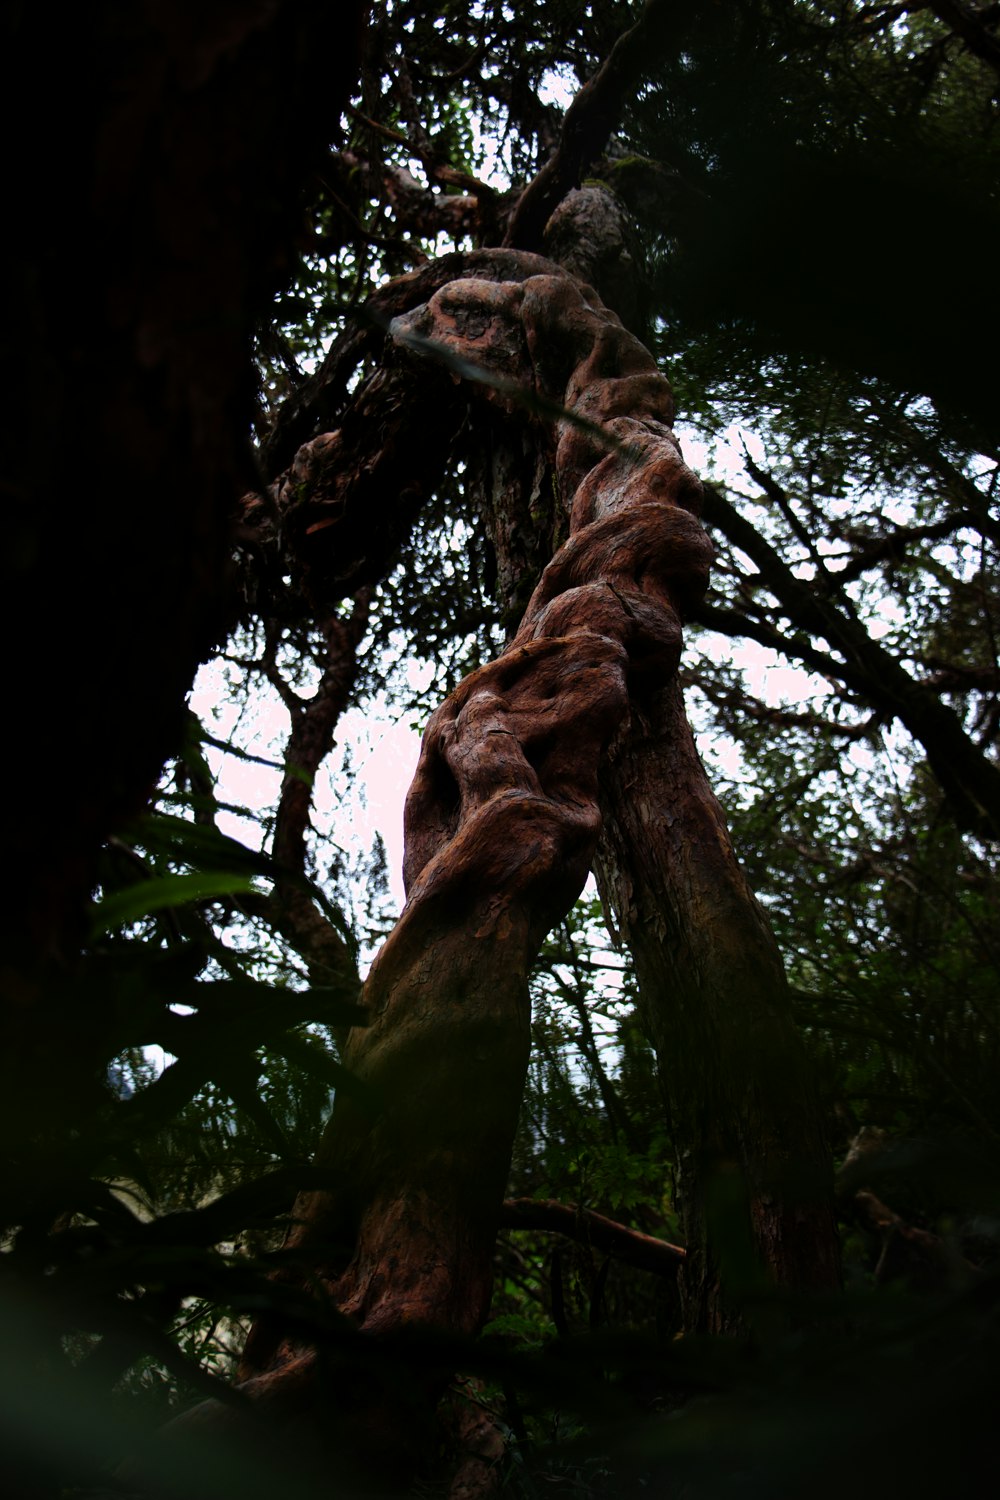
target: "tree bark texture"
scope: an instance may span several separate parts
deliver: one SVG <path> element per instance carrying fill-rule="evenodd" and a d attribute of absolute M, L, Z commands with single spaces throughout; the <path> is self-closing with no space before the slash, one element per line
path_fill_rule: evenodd
<path fill-rule="evenodd" d="M 725 1332 L 741 1326 L 736 1301 L 763 1270 L 764 1280 L 785 1288 L 831 1290 L 840 1284 L 832 1199 L 832 1170 L 819 1101 L 792 1017 L 782 962 L 767 920 L 739 868 L 720 807 L 709 786 L 685 713 L 680 685 L 675 680 L 634 708 L 628 728 L 615 742 L 601 769 L 603 832 L 597 867 L 599 883 L 636 965 L 644 1021 L 653 1042 L 671 1135 L 677 1150 L 677 1183 L 687 1254 L 681 1282 L 689 1331 Z M 719 1273 L 729 1270 L 729 1297 Z"/>
<path fill-rule="evenodd" d="M 0 341 L 4 384 L 0 470 L 8 523 L 2 571 L 5 640 L 13 644 L 5 686 L 26 732 L 4 737 L 3 783 L 12 790 L 5 829 L 10 883 L 4 899 L 0 994 L 0 1108 L 5 1142 L 50 1140 L 55 1120 L 75 1125 L 100 1103 L 108 1015 L 71 988 L 102 842 L 145 804 L 166 758 L 182 742 L 185 695 L 196 668 L 231 624 L 233 518 L 239 497 L 256 478 L 249 441 L 254 392 L 252 330 L 291 267 L 301 226 L 301 191 L 327 149 L 357 67 L 364 3 L 319 8 L 297 0 L 205 6 L 190 0 L 73 7 L 58 19 L 36 6 L 5 7 L 2 56 L 6 138 L 19 142 L 9 161 L 5 202 L 19 232 L 6 238 L 8 298 Z"/>
<path fill-rule="evenodd" d="M 679 660 L 682 610 L 706 585 L 712 549 L 694 513 L 701 486 L 684 464 L 670 426 L 672 395 L 649 354 L 590 291 L 551 263 L 515 252 L 493 252 L 391 324 L 391 338 L 416 360 L 443 363 L 460 379 L 475 369 L 477 398 L 511 414 L 528 398 L 557 413 L 549 438 L 557 493 L 569 515 L 569 536 L 545 568 L 512 641 L 497 660 L 468 676 L 430 719 L 405 811 L 407 908 L 374 964 L 363 996 L 372 1024 L 350 1032 L 345 1063 L 382 1101 L 376 1116 L 348 1095 L 339 1096 L 318 1157 L 345 1185 L 339 1194 L 312 1194 L 299 1201 L 296 1244 L 338 1308 L 368 1334 L 390 1335 L 412 1326 L 469 1334 L 480 1327 L 489 1305 L 492 1257 L 529 1048 L 528 972 L 541 940 L 577 897 L 591 866 L 600 830 L 599 768 L 607 748 L 628 722 L 631 696 L 672 680 Z M 259 1336 L 247 1349 L 248 1392 L 271 1399 L 303 1369 L 301 1350 Z"/>
<path fill-rule="evenodd" d="M 746 1289 L 747 1266 L 730 1274 L 730 1299 L 722 1296 L 720 1249 L 749 1233 L 749 1245 L 728 1260 L 755 1258 L 766 1277 L 784 1288 L 829 1289 L 840 1284 L 830 1158 L 819 1102 L 792 1018 L 783 967 L 769 926 L 739 867 L 721 809 L 709 786 L 686 719 L 680 685 L 654 649 L 646 671 L 642 658 L 663 619 L 629 644 L 628 707 L 601 766 L 603 835 L 598 865 L 604 894 L 637 965 L 646 1025 L 653 1041 L 678 1158 L 677 1182 L 689 1252 L 682 1280 L 689 1329 L 722 1332 L 741 1324 L 733 1297 Z M 555 399 L 564 376 L 567 417 L 557 427 L 551 451 L 536 430 L 533 464 L 526 459 L 525 420 L 503 424 L 491 413 L 489 462 L 477 476 L 487 526 L 496 552 L 501 598 L 512 605 L 535 539 L 558 536 L 559 512 L 568 513 L 572 539 L 548 566 L 513 643 L 523 640 L 539 604 L 580 547 L 597 549 L 604 580 L 626 598 L 641 551 L 635 544 L 638 515 L 649 546 L 655 522 L 615 500 L 620 484 L 665 485 L 681 507 L 698 507 L 700 483 L 682 464 L 668 427 L 673 411 L 669 388 L 649 356 L 612 316 L 585 355 L 579 317 L 563 288 L 580 285 L 564 276 L 558 290 L 546 285 L 550 324 L 530 312 L 535 347 L 544 352 L 520 378 L 543 399 Z M 455 336 L 470 325 L 450 311 L 455 289 L 444 288 L 404 330 L 489 368 L 481 334 Z M 697 605 L 704 580 L 694 572 L 672 579 L 669 591 L 676 610 Z M 582 415 L 602 424 L 624 447 L 601 456 L 599 436 L 567 420 Z M 669 569 L 677 548 L 665 534 L 652 545 L 658 568 Z M 628 601 L 637 621 L 649 606 L 645 584 Z M 559 364 L 572 348 L 579 361 L 568 376 Z M 509 378 L 515 367 L 492 359 L 494 373 Z M 505 405 L 504 388 L 492 388 L 491 405 Z M 545 505 L 547 483 L 555 490 L 555 515 Z M 599 595 L 593 591 L 587 607 L 596 622 Z M 518 262 L 539 275 L 534 261 L 520 255 Z M 667 440 L 670 459 L 656 449 Z"/>

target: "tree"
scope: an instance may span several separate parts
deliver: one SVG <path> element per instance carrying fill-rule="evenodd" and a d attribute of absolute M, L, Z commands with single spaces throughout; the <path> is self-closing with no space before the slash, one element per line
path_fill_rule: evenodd
<path fill-rule="evenodd" d="M 700 493 L 670 434 L 671 394 L 637 339 L 551 262 L 504 247 L 445 259 L 396 283 L 367 310 L 372 324 L 391 333 L 389 359 L 363 387 L 335 432 L 310 441 L 272 488 L 289 568 L 303 576 L 314 606 L 327 613 L 345 588 L 375 581 L 372 557 L 363 554 L 345 579 L 342 558 L 359 556 L 357 515 L 370 507 L 369 486 L 389 495 L 414 482 L 413 437 L 421 429 L 427 462 L 437 460 L 458 423 L 433 363 L 485 385 L 492 475 L 484 505 L 502 592 L 524 595 L 526 579 L 511 540 L 545 555 L 531 534 L 531 493 L 550 491 L 548 528 L 568 516 L 569 536 L 544 569 L 505 653 L 464 681 L 429 724 L 408 810 L 408 907 L 365 986 L 372 1022 L 346 1042 L 351 1070 L 381 1091 L 386 1111 L 375 1124 L 355 1101 L 338 1101 L 320 1158 L 352 1192 L 312 1198 L 300 1208 L 302 1248 L 331 1243 L 350 1250 L 321 1258 L 331 1298 L 369 1331 L 391 1332 L 411 1321 L 467 1334 L 481 1324 L 489 1301 L 490 1257 L 525 1065 L 527 969 L 543 935 L 579 892 L 596 849 L 600 760 L 619 741 L 604 776 L 604 884 L 634 955 L 658 1052 L 719 1059 L 689 1090 L 675 1083 L 669 1101 L 691 1164 L 684 1169 L 691 1327 L 723 1328 L 726 1319 L 701 1226 L 705 1177 L 728 1163 L 745 1182 L 758 1250 L 781 1283 L 835 1285 L 832 1216 L 823 1192 L 824 1136 L 792 1030 L 777 951 L 738 869 L 675 695 L 663 690 L 677 663 L 679 612 L 703 591 L 710 548 L 690 515 Z M 591 134 L 590 156 L 604 143 L 614 107 L 659 16 L 654 6 L 616 45 L 577 103 L 563 142 Z M 596 260 L 599 235 L 621 237 L 621 216 L 607 190 L 576 191 L 558 229 L 575 256 Z M 303 1381 L 302 1351 L 255 1338 L 245 1366 L 261 1398 Z M 553 175 L 581 170 L 554 163 L 528 188 L 511 215 L 506 238 L 529 237 Z M 510 421 L 527 393 L 535 396 L 533 443 Z M 425 367 L 418 396 L 407 345 Z M 586 215 L 583 247 L 565 220 Z M 556 415 L 555 432 L 539 421 L 538 400 Z M 427 986 L 438 992 L 434 1020 L 426 1013 Z M 479 444 L 475 407 L 465 419 Z"/>
<path fill-rule="evenodd" d="M 263 475 L 238 525 L 244 591 L 263 640 L 261 666 L 285 696 L 294 725 L 271 849 L 271 894 L 242 888 L 243 913 L 278 932 L 301 958 L 310 998 L 284 1006 L 275 1044 L 295 1052 L 287 1024 L 314 1017 L 347 1027 L 338 1095 L 311 1195 L 299 1202 L 291 1268 L 246 1348 L 243 1391 L 301 1419 L 323 1398 L 324 1350 L 304 1352 L 301 1268 L 325 1296 L 328 1339 L 344 1313 L 390 1348 L 413 1321 L 441 1336 L 476 1332 L 488 1308 L 491 1257 L 527 1056 L 527 969 L 547 929 L 563 916 L 594 861 L 617 932 L 635 957 L 644 1020 L 657 1051 L 684 1215 L 688 1330 L 738 1328 L 741 1312 L 724 1290 L 719 1261 L 735 1225 L 780 1285 L 829 1288 L 837 1281 L 823 1113 L 809 1076 L 776 946 L 741 873 L 685 721 L 676 673 L 683 616 L 782 648 L 843 685 L 849 734 L 869 715 L 898 718 L 919 744 L 956 826 L 982 837 L 997 826 L 993 660 L 953 666 L 958 633 L 895 654 L 874 638 L 850 585 L 884 565 L 896 580 L 971 530 L 994 543 L 983 484 L 988 402 L 959 352 L 966 324 L 989 322 L 961 262 L 989 244 L 997 214 L 990 190 L 957 192 L 941 167 L 944 144 L 975 120 L 974 187 L 986 157 L 991 19 L 924 12 L 902 28 L 896 8 L 754 5 L 678 12 L 653 0 L 637 17 L 624 5 L 482 12 L 470 53 L 467 16 L 449 8 L 432 21 L 404 3 L 383 9 L 368 30 L 353 125 L 320 167 L 315 244 L 340 250 L 331 272 L 304 265 L 295 296 L 313 306 L 321 294 L 352 313 L 313 377 L 299 382 L 294 345 L 273 327 L 262 333 L 266 396 L 293 381 L 297 389 L 259 428 Z M 356 985 L 350 942 L 306 879 L 307 783 L 332 741 L 377 589 L 427 512 L 454 499 L 447 467 L 462 463 L 485 571 L 494 573 L 504 651 L 457 684 L 431 719 L 408 813 L 408 908 L 366 982 L 364 1015 L 343 1008 Z M 694 407 L 700 373 L 729 354 L 729 401 L 766 402 L 753 362 L 795 395 L 772 425 L 805 478 L 750 464 L 773 515 L 755 526 L 717 485 L 704 496 L 731 594 L 702 603 L 710 549 L 694 516 L 703 495 L 670 434 L 671 393 L 651 354 L 673 338 Z M 135 1102 L 130 1119 L 159 1120 L 208 1077 L 253 1112 L 256 1063 L 204 1059 L 238 1003 L 264 997 L 198 982 L 205 960 L 233 965 L 200 923 L 187 926 L 194 967 L 146 985 L 148 1016 L 91 1038 L 82 1108 L 63 1117 L 57 1137 L 102 1113 L 95 1066 L 150 1027 L 176 1041 L 181 1063 Z M 380 1449 L 405 1468 L 426 1441 L 442 1377 L 425 1362 L 404 1422 L 361 1343 L 352 1344 L 332 1385 L 367 1458 Z M 895 268 L 898 225 L 912 215 L 918 158 L 920 206 L 951 305 L 926 310 L 920 277 L 902 278 L 898 306 L 850 266 L 850 214 L 863 204 L 868 239 Z M 938 475 L 942 511 L 856 530 L 834 505 L 869 463 L 891 469 L 900 454 Z M 88 889 L 97 842 L 131 800 L 89 766 L 102 795 L 77 836 L 66 891 L 35 900 L 45 931 L 68 932 L 66 912 Z M 28 1124 L 28 1188 L 10 1218 L 42 1232 L 57 1210 L 82 1206 L 78 1182 L 31 1197 L 62 1070 Z M 515 187 L 499 195 L 468 170 L 473 117 L 510 139 Z M 317 650 L 318 688 L 308 702 L 291 681 L 286 644 L 291 634 Z M 703 663 L 698 678 L 709 701 L 746 719 L 755 703 Z M 563 118 L 539 100 L 541 79 L 574 68 L 580 88 Z M 174 694 L 164 682 L 137 770 L 163 753 Z M 175 688 L 208 638 L 209 590 L 196 642 L 169 648 Z M 970 577 L 963 562 L 940 585 L 957 630 Z M 913 359 L 899 356 L 899 332 L 919 302 L 924 340 Z M 72 1009 L 75 943 L 52 958 L 69 998 L 44 1018 Z M 795 257 L 782 248 L 784 194 L 798 203 Z M 87 1181 L 104 1160 L 91 1134 L 72 1166 Z M 162 1015 L 183 992 L 199 1012 L 187 1029 Z M 420 242 L 455 235 L 460 247 L 429 261 Z M 943 229 L 960 209 L 966 234 L 959 256 Z M 873 150 L 888 107 L 900 114 L 886 146 Z M 818 407 L 835 440 L 809 446 Z M 945 663 L 935 683 L 913 675 L 931 656 Z M 22 1058 L 44 1035 L 34 1020 L 20 1037 Z M 367 296 L 374 256 L 389 284 Z M 895 441 L 863 442 L 874 419 Z M 185 776 L 197 791 L 197 755 L 187 751 Z M 794 388 L 794 366 L 806 359 L 811 379 Z M 14 967 L 39 989 L 33 958 Z M 265 125 L 266 160 L 282 156 Z M 827 567 L 831 537 L 847 555 Z M 149 827 L 129 848 L 150 852 Z M 836 740 L 839 708 L 822 727 Z"/>
<path fill-rule="evenodd" d="M 270 16 L 237 6 L 229 17 L 202 17 L 197 6 L 141 7 L 124 16 L 111 7 L 68 18 L 55 49 L 35 12 L 11 15 L 5 65 L 12 138 L 39 112 L 38 70 L 48 78 L 52 137 L 73 141 L 74 167 L 54 208 L 49 162 L 24 146 L 13 165 L 10 199 L 22 228 L 12 249 L 10 314 L 5 329 L 4 483 L 13 508 L 4 584 L 7 639 L 56 645 L 58 688 L 26 649 L 15 652 L 8 687 L 32 731 L 5 740 L 4 784 L 34 789 L 12 802 L 9 826 L 13 879 L 4 909 L 3 1105 L 5 1139 L 21 1142 L 13 1171 L 30 1198 L 55 1135 L 71 1158 L 67 1137 L 101 1100 L 95 1085 L 108 1061 L 109 1011 L 80 973 L 80 960 L 102 841 L 145 805 L 163 763 L 184 731 L 183 698 L 194 670 L 230 619 L 231 496 L 255 475 L 244 434 L 252 413 L 252 376 L 246 353 L 254 322 L 292 255 L 298 224 L 297 197 L 354 77 L 360 5 L 349 7 L 340 23 L 288 4 Z M 77 661 L 66 669 L 61 643 L 84 620 L 88 639 Z M 307 86 L 308 101 L 291 126 L 292 77 Z M 335 74 L 308 71 L 337 41 Z M 68 739 L 77 794 L 62 795 Z M 63 1037 L 65 1049 L 53 1057 L 52 1034 Z M 26 1209 L 14 1193 L 14 1223 Z"/>

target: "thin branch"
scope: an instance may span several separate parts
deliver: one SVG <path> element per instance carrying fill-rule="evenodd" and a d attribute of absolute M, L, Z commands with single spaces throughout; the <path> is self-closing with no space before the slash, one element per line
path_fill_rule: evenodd
<path fill-rule="evenodd" d="M 870 636 L 860 619 L 818 594 L 812 584 L 798 578 L 773 545 L 715 488 L 705 485 L 705 517 L 754 563 L 760 580 L 801 632 L 821 636 L 843 654 L 848 669 L 834 667 L 834 675 L 862 692 L 875 707 L 899 719 L 924 749 L 930 766 L 948 799 L 958 824 L 988 837 L 1000 837 L 1000 770 L 965 732 L 958 717 L 928 686 L 915 680 L 894 656 Z M 779 648 L 808 660 L 800 641 Z M 696 616 L 703 619 L 714 612 L 701 608 Z"/>
<path fill-rule="evenodd" d="M 707 700 L 719 708 L 751 719 L 758 723 L 792 729 L 814 731 L 851 741 L 860 741 L 870 736 L 882 721 L 876 712 L 855 724 L 840 723 L 820 713 L 767 704 L 735 685 L 725 686 L 695 670 L 681 673 L 681 679 L 685 686 L 695 686 Z"/>
<path fill-rule="evenodd" d="M 352 106 L 348 106 L 347 113 L 350 117 L 392 142 L 403 145 L 415 155 L 417 154 L 407 136 L 373 119 Z"/>
<path fill-rule="evenodd" d="M 500 1219 L 502 1229 L 531 1230 L 557 1233 L 610 1254 L 640 1269 L 667 1276 L 674 1276 L 687 1255 L 683 1248 L 626 1226 L 594 1211 L 551 1200 L 507 1199 L 503 1204 Z"/>
<path fill-rule="evenodd" d="M 275 885 L 275 895 L 282 909 L 284 929 L 288 930 L 307 963 L 314 984 L 330 983 L 331 976 L 356 982 L 354 959 L 347 943 L 315 905 L 305 884 L 306 834 L 311 822 L 312 790 L 319 767 L 333 745 L 337 723 L 347 704 L 357 671 L 357 649 L 367 625 L 371 595 L 367 588 L 357 594 L 351 616 L 346 620 L 334 615 L 324 626 L 327 662 L 315 694 L 294 717 L 285 756 L 286 767 L 275 823 L 272 856 L 282 872 Z"/>
<path fill-rule="evenodd" d="M 894 566 L 901 563 L 908 548 L 916 543 L 926 540 L 943 540 L 964 527 L 976 525 L 976 518 L 968 511 L 951 512 L 937 522 L 921 526 L 907 527 L 892 522 L 892 529 L 888 534 L 865 543 L 860 550 L 852 555 L 844 567 L 828 577 L 838 589 L 883 562 Z"/>

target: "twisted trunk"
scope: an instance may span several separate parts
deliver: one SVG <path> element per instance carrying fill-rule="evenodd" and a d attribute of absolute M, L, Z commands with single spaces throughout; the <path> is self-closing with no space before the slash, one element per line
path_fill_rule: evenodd
<path fill-rule="evenodd" d="M 342 1188 L 301 1198 L 293 1248 L 334 1305 L 363 1335 L 392 1340 L 414 1327 L 448 1335 L 474 1334 L 488 1314 L 492 1256 L 529 1048 L 528 971 L 544 935 L 575 900 L 595 859 L 605 803 L 604 880 L 637 958 L 646 1008 L 679 1131 L 694 1149 L 684 1180 L 693 1253 L 687 1284 L 692 1327 L 726 1326 L 715 1268 L 700 1228 L 705 1165 L 730 1164 L 748 1185 L 752 1225 L 765 1262 L 783 1283 L 833 1280 L 832 1225 L 818 1188 L 814 1209 L 797 1218 L 781 1167 L 823 1167 L 824 1149 L 814 1102 L 800 1083 L 781 966 L 763 915 L 743 880 L 693 746 L 676 685 L 682 614 L 704 592 L 712 549 L 696 517 L 701 485 L 684 464 L 671 428 L 672 394 L 649 354 L 589 288 L 536 255 L 493 251 L 467 257 L 458 276 L 389 324 L 396 353 L 449 370 L 481 422 L 488 415 L 502 482 L 488 517 L 503 588 L 514 585 L 525 510 L 551 482 L 554 504 L 542 508 L 553 534 L 568 523 L 569 536 L 545 566 L 509 645 L 497 660 L 470 675 L 431 717 L 406 809 L 406 909 L 371 970 L 364 997 L 371 1024 L 348 1035 L 344 1061 L 381 1103 L 375 1114 L 354 1096 L 339 1096 L 318 1157 Z M 429 1370 L 403 1403 L 353 1369 L 337 1383 L 335 1401 L 367 1453 L 382 1453 L 392 1482 L 416 1460 L 444 1374 Z M 262 1325 L 247 1346 L 244 1390 L 260 1400 L 301 1411 L 317 1402 L 317 1357 Z M 325 557 L 336 580 L 338 514 L 332 512 L 315 554 L 299 561 L 321 595 Z M 525 427 L 536 445 L 534 462 L 525 462 Z M 347 451 L 334 435 L 324 452 Z M 333 487 L 347 496 L 349 474 Z"/>
<path fill-rule="evenodd" d="M 364 993 L 372 1023 L 349 1034 L 344 1060 L 382 1101 L 375 1116 L 354 1098 L 340 1096 L 318 1157 L 344 1187 L 300 1200 L 295 1244 L 338 1308 L 367 1334 L 387 1336 L 416 1325 L 442 1332 L 473 1333 L 487 1316 L 492 1255 L 529 1049 L 528 971 L 544 935 L 574 902 L 591 867 L 600 829 L 598 768 L 609 744 L 629 721 L 630 695 L 673 677 L 681 645 L 679 609 L 705 588 L 711 548 L 691 509 L 700 491 L 670 432 L 671 392 L 648 354 L 589 290 L 538 257 L 491 253 L 489 279 L 467 275 L 392 323 L 392 338 L 416 356 L 480 371 L 480 397 L 510 416 L 528 393 L 560 413 L 551 440 L 555 484 L 569 511 L 569 537 L 545 568 L 514 638 L 499 659 L 469 676 L 431 718 L 406 810 L 406 909 L 375 963 Z M 246 1390 L 265 1400 L 301 1386 L 310 1355 L 261 1331 L 248 1345 Z M 369 1443 L 387 1410 L 381 1396 L 354 1406 Z M 396 1448 L 411 1457 L 421 1422 L 402 1428 L 398 1409 L 391 1418 Z M 428 1378 L 427 1398 L 436 1397 L 439 1382 Z"/>

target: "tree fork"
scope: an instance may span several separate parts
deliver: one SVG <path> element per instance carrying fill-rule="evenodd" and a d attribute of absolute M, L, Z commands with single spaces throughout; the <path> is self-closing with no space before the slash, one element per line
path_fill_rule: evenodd
<path fill-rule="evenodd" d="M 649 354 L 587 286 L 535 256 L 495 251 L 390 323 L 392 341 L 420 364 L 430 359 L 481 400 L 513 417 L 521 408 L 556 416 L 551 441 L 556 492 L 569 515 L 569 536 L 545 568 L 514 637 L 498 659 L 467 677 L 430 719 L 405 812 L 407 906 L 374 965 L 363 995 L 372 1023 L 349 1033 L 344 1062 L 383 1102 L 376 1117 L 347 1095 L 339 1096 L 317 1158 L 345 1184 L 343 1194 L 311 1193 L 299 1199 L 294 1244 L 335 1306 L 365 1334 L 390 1338 L 409 1328 L 472 1335 L 488 1314 L 491 1263 L 529 1047 L 528 971 L 544 935 L 574 901 L 592 864 L 601 828 L 601 769 L 614 743 L 622 766 L 646 705 L 677 680 L 682 616 L 706 588 L 712 548 L 696 516 L 702 487 L 683 462 L 673 430 L 671 390 Z M 650 973 L 632 913 L 670 953 L 674 992 L 648 991 L 646 1009 L 678 1006 L 685 1023 L 677 1029 L 653 1024 L 662 1068 L 689 1064 L 684 1054 L 666 1057 L 665 1041 L 704 1040 L 690 973 L 717 947 L 722 979 L 709 989 L 712 1037 L 727 1052 L 761 1015 L 784 1041 L 790 1021 L 775 1000 L 784 977 L 766 925 L 737 869 L 717 804 L 708 847 L 696 813 L 710 796 L 697 756 L 678 739 L 668 750 L 678 765 L 647 785 L 646 819 L 672 832 L 654 843 L 653 861 L 671 861 L 689 834 L 695 860 L 666 873 L 681 929 L 706 924 L 703 945 L 678 943 L 665 914 L 651 912 L 624 854 L 609 885 L 635 945 L 642 978 Z M 774 1119 L 773 1068 L 757 1079 L 750 1068 L 736 1089 L 755 1091 L 755 1112 L 711 1081 L 700 1125 L 715 1143 L 714 1106 L 739 1119 L 739 1170 L 785 1139 Z M 244 1391 L 283 1408 L 290 1389 L 314 1392 L 309 1353 L 262 1333 L 248 1344 Z M 368 1452 L 392 1450 L 404 1467 L 415 1460 L 428 1406 L 407 1425 L 369 1390 L 351 1416 Z M 783 1208 L 769 1217 L 763 1194 L 750 1192 L 757 1243 L 781 1279 L 817 1247 L 789 1251 L 801 1227 Z M 718 943 L 728 920 L 739 935 L 758 926 L 772 964 L 756 1010 L 738 1015 L 747 946 Z M 806 1130 L 796 1111 L 777 1111 L 815 1170 L 826 1158 L 814 1111 Z M 626 839 L 645 836 L 621 807 L 614 808 Z M 430 1375 L 424 1395 L 428 1404 L 441 1392 L 441 1376 Z M 714 908 L 708 897 L 721 871 L 728 882 Z M 737 1018 L 716 1004 L 723 992 Z M 617 783 L 627 802 L 628 775 Z"/>
<path fill-rule="evenodd" d="M 680 608 L 705 588 L 712 548 L 692 511 L 700 492 L 669 428 L 671 392 L 648 354 L 589 290 L 538 257 L 493 254 L 510 279 L 469 278 L 451 283 L 390 325 L 394 341 L 417 357 L 475 365 L 484 399 L 511 411 L 532 390 L 560 403 L 554 458 L 558 491 L 570 500 L 570 536 L 545 569 L 514 638 L 499 659 L 468 676 L 430 719 L 406 810 L 406 909 L 374 964 L 363 996 L 372 1024 L 350 1032 L 344 1061 L 382 1100 L 377 1117 L 346 1095 L 339 1096 L 317 1160 L 346 1184 L 343 1195 L 316 1193 L 300 1198 L 295 1242 L 337 1307 L 369 1335 L 389 1335 L 415 1325 L 450 1333 L 476 1332 L 488 1312 L 495 1240 L 529 1048 L 528 971 L 546 931 L 567 911 L 587 878 L 599 835 L 598 768 L 604 751 L 629 714 L 630 689 L 675 674 L 681 646 Z M 259 1336 L 248 1345 L 244 1390 L 267 1401 L 302 1379 L 302 1349 Z"/>

